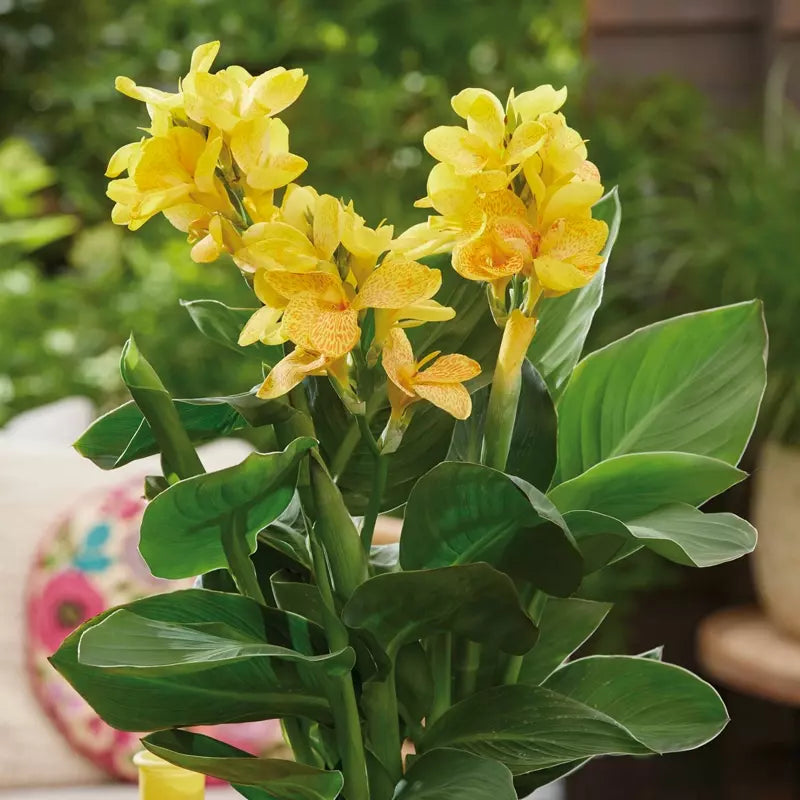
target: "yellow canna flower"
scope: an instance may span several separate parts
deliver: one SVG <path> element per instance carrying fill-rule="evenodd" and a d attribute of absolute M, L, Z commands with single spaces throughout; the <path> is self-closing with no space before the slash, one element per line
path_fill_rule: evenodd
<path fill-rule="evenodd" d="M 472 359 L 460 354 L 440 356 L 438 352 L 430 354 L 417 363 L 411 345 L 404 331 L 399 328 L 392 328 L 383 349 L 382 363 L 389 380 L 389 396 L 392 408 L 392 416 L 397 419 L 401 418 L 408 407 L 419 400 L 426 400 L 458 419 L 465 419 L 470 415 L 472 407 L 471 398 L 463 383 L 477 376 L 481 370 L 480 365 Z M 432 360 L 432 365 L 423 369 Z"/>
<path fill-rule="evenodd" d="M 126 168 L 130 177 L 113 180 L 109 183 L 107 194 L 116 204 L 112 212 L 112 221 L 135 230 L 156 214 L 180 206 L 191 205 L 229 216 L 235 213 L 222 183 L 214 174 L 222 142 L 219 138 L 206 139 L 203 135 L 189 128 L 175 127 L 169 129 L 165 135 L 153 137 L 113 155 L 107 172 L 113 177 Z"/>
<path fill-rule="evenodd" d="M 300 348 L 296 348 L 273 367 L 257 391 L 257 396 L 262 399 L 272 399 L 285 395 L 293 388 L 301 383 L 308 376 L 319 376 L 327 374 L 329 370 L 334 369 L 335 361 L 320 354 L 306 351 Z"/>

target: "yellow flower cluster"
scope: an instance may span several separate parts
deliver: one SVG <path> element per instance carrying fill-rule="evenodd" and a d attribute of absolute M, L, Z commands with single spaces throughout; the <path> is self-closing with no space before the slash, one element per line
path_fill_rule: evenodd
<path fill-rule="evenodd" d="M 396 408 L 403 412 L 411 403 L 424 398 L 456 416 L 467 417 L 472 406 L 462 382 L 478 373 L 478 365 L 462 356 L 447 356 L 420 373 L 402 328 L 453 318 L 454 310 L 433 300 L 441 284 L 441 272 L 410 259 L 393 242 L 393 226 L 368 227 L 350 204 L 294 182 L 307 167 L 306 160 L 290 152 L 288 127 L 276 116 L 299 98 L 308 78 L 300 69 L 275 68 L 255 77 L 237 65 L 211 73 L 219 42 L 199 46 L 193 53 L 190 69 L 175 94 L 138 85 L 126 77 L 117 78 L 117 90 L 146 104 L 151 121 L 149 136 L 121 148 L 110 158 L 108 195 L 115 203 L 111 219 L 134 230 L 160 212 L 189 237 L 194 261 L 210 262 L 227 252 L 248 279 L 262 305 L 242 329 L 239 344 L 292 342 L 293 348 L 268 374 L 257 395 L 272 399 L 288 392 L 308 375 L 330 375 L 341 395 L 359 409 L 358 365 L 374 366 L 386 342 L 384 369 L 404 400 Z M 368 341 L 363 341 L 366 315 L 370 314 Z M 462 367 L 459 371 L 452 368 L 454 358 Z"/>
<path fill-rule="evenodd" d="M 440 126 L 426 133 L 424 147 L 438 162 L 430 172 L 426 196 L 415 205 L 435 210 L 437 214 L 405 232 L 395 243 L 412 257 L 423 257 L 432 253 L 452 251 L 452 266 L 466 279 L 489 282 L 497 299 L 505 306 L 507 285 L 515 278 L 525 283 L 523 310 L 532 317 L 538 297 L 559 295 L 588 284 L 602 263 L 601 252 L 609 233 L 605 223 L 592 218 L 591 207 L 604 193 L 597 168 L 587 158 L 586 144 L 559 111 L 566 99 L 566 90 L 544 85 L 516 96 L 512 92 L 504 109 L 497 97 L 484 89 L 468 88 L 452 98 L 452 109 L 466 121 L 466 126 Z"/>

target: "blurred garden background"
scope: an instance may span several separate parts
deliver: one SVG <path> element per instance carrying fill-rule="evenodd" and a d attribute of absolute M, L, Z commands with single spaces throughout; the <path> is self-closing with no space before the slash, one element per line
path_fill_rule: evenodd
<path fill-rule="evenodd" d="M 229 263 L 193 264 L 182 236 L 159 217 L 134 236 L 110 222 L 103 174 L 108 158 L 144 122 L 141 105 L 114 92 L 114 76 L 126 75 L 145 85 L 172 88 L 197 43 L 222 38 L 219 66 L 237 62 L 258 73 L 276 64 L 303 67 L 311 78 L 302 100 L 286 113 L 295 151 L 311 162 L 304 181 L 354 201 L 370 225 L 386 218 L 400 228 L 422 219 L 411 203 L 423 193 L 431 161 L 421 146 L 423 132 L 437 124 L 453 124 L 449 98 L 464 86 L 485 86 L 501 96 L 546 82 L 570 87 L 567 115 L 584 135 L 607 188 L 619 185 L 624 221 L 606 279 L 606 299 L 593 329 L 592 349 L 655 319 L 754 297 L 764 298 L 770 335 L 769 389 L 758 439 L 800 444 L 800 342 L 795 323 L 800 307 L 800 127 L 795 106 L 786 98 L 799 81 L 779 41 L 765 44 L 776 19 L 762 17 L 770 3 L 706 0 L 673 3 L 564 0 L 461 0 L 457 3 L 422 0 L 273 0 L 132 0 L 123 4 L 99 0 L 0 0 L 0 427 L 18 413 L 72 394 L 88 397 L 102 410 L 124 399 L 117 366 L 121 346 L 131 330 L 174 395 L 191 397 L 247 389 L 259 380 L 260 367 L 246 355 L 227 357 L 200 335 L 177 301 L 210 296 L 234 305 L 247 305 L 249 293 Z M 626 760 L 590 768 L 570 788 L 570 797 L 784 797 L 778 793 L 737 794 L 725 786 L 749 785 L 735 759 L 751 743 L 744 729 L 769 730 L 760 752 L 787 786 L 795 779 L 780 747 L 793 741 L 791 713 L 732 699 L 735 727 L 702 755 L 671 758 L 667 768 Z M 692 662 L 694 623 L 710 608 L 751 596 L 746 565 L 699 578 L 642 558 L 630 560 L 585 591 L 621 603 L 605 634 L 621 650 L 672 644 L 671 661 Z M 740 49 L 726 61 L 701 38 L 681 57 L 681 24 L 690 40 L 705 25 Z M 635 612 L 640 591 L 650 593 L 650 620 L 640 620 Z M 746 514 L 751 498 L 738 494 L 719 502 Z M 615 783 L 608 795 L 595 784 L 606 769 Z M 662 32 L 659 46 L 646 43 L 648 24 Z M 687 12 L 680 25 L 666 13 L 670 7 Z"/>

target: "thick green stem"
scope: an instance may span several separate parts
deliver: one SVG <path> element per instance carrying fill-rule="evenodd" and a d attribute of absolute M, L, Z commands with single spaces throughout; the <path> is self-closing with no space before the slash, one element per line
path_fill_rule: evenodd
<path fill-rule="evenodd" d="M 521 372 L 527 350 L 533 338 L 536 326 L 535 318 L 526 317 L 516 309 L 511 315 L 505 327 L 491 387 L 485 426 L 481 462 L 500 471 L 505 469 L 512 438 L 521 386 Z"/>
<path fill-rule="evenodd" d="M 370 800 L 370 796 L 363 738 L 352 675 L 348 673 L 331 679 L 330 700 L 334 718 L 336 737 L 342 761 L 345 784 L 344 795 L 348 800 Z M 324 626 L 331 651 L 338 650 L 348 645 L 348 634 L 336 612 L 336 603 L 325 551 L 313 531 L 308 535 L 316 580 L 323 602 Z"/>
<path fill-rule="evenodd" d="M 221 525 L 221 539 L 229 571 L 240 594 L 250 598 L 264 605 L 265 599 L 258 582 L 255 569 L 248 552 L 245 535 L 245 521 L 241 512 L 234 512 Z"/>
<path fill-rule="evenodd" d="M 395 782 L 402 777 L 402 756 L 398 717 L 398 707 L 395 682 L 394 665 L 384 681 L 371 680 L 364 684 L 362 691 L 362 704 L 365 714 L 367 726 L 367 737 L 374 753 Z"/>
<path fill-rule="evenodd" d="M 430 641 L 429 655 L 434 684 L 434 701 L 426 723 L 430 725 L 452 705 L 452 636 L 449 632 L 433 637 Z"/>
<path fill-rule="evenodd" d="M 486 418 L 481 458 L 481 463 L 501 471 L 505 470 L 511 444 L 521 386 L 522 367 L 536 328 L 536 320 L 515 309 L 509 317 L 505 326 L 491 386 Z M 468 641 L 462 668 L 461 697 L 470 696 L 476 689 L 481 657 L 481 645 Z"/>
<path fill-rule="evenodd" d="M 284 736 L 292 751 L 297 762 L 320 768 L 326 767 L 324 761 L 311 745 L 309 734 L 309 724 L 306 720 L 290 717 L 285 717 L 281 721 Z"/>
<path fill-rule="evenodd" d="M 472 641 L 467 641 L 464 652 L 461 659 L 461 667 L 458 686 L 458 696 L 460 700 L 470 696 L 475 692 L 477 685 L 477 678 L 480 664 L 481 654 L 481 645 Z"/>
<path fill-rule="evenodd" d="M 513 655 L 509 659 L 506 665 L 502 680 L 504 684 L 515 684 L 518 682 L 521 669 L 523 664 L 524 656 L 518 655 Z M 528 606 L 528 611 L 531 618 L 537 626 L 539 625 L 544 607 L 548 598 L 543 592 L 536 590 L 533 594 L 532 598 Z"/>
<path fill-rule="evenodd" d="M 371 547 L 377 518 L 379 513 L 388 475 L 389 457 L 378 455 L 375 460 L 375 466 L 373 476 L 373 484 L 366 511 L 362 524 L 360 535 L 363 547 L 366 553 L 369 554 Z"/>

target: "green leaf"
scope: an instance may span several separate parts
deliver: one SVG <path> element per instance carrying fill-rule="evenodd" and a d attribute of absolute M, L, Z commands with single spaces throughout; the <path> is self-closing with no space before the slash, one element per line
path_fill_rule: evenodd
<path fill-rule="evenodd" d="M 207 338 L 243 356 L 253 358 L 273 367 L 283 356 L 283 350 L 281 346 L 268 345 L 258 342 L 245 347 L 238 344 L 239 334 L 256 309 L 232 308 L 218 301 L 209 299 L 200 299 L 191 301 L 181 301 L 181 305 L 185 307 L 196 326 Z"/>
<path fill-rule="evenodd" d="M 677 503 L 661 506 L 650 512 L 623 522 L 607 515 L 585 510 L 568 512 L 564 515 L 587 563 L 587 572 L 621 559 L 644 546 L 670 561 L 688 566 L 707 567 L 725 563 L 745 555 L 754 549 L 757 538 L 756 530 L 746 521 L 731 513 L 703 513 L 690 505 Z"/>
<path fill-rule="evenodd" d="M 512 653 L 525 653 L 532 647 L 536 639 L 537 629 L 522 608 L 513 583 L 508 577 L 483 562 L 437 569 L 388 573 L 374 577 L 359 586 L 343 609 L 343 620 L 349 627 L 368 630 L 389 655 L 395 655 L 401 646 L 435 633 L 448 632 Z"/>
<path fill-rule="evenodd" d="M 412 491 L 406 508 L 400 547 L 400 562 L 404 569 L 420 569 L 485 561 L 514 576 L 529 581 L 549 594 L 568 595 L 577 588 L 582 577 L 582 562 L 579 551 L 558 511 L 542 493 L 522 480 L 482 465 L 456 462 L 445 462 L 435 467 L 420 479 Z"/>
<path fill-rule="evenodd" d="M 664 505 L 678 503 L 698 506 L 744 479 L 746 473 L 721 460 L 705 456 L 679 452 L 632 453 L 614 457 L 589 468 L 586 472 L 551 489 L 547 495 L 563 514 L 570 511 L 587 509 L 626 521 L 651 512 Z"/>
<path fill-rule="evenodd" d="M 558 404 L 558 450 L 557 483 L 573 478 L 603 460 L 635 452 L 680 451 L 715 457 L 733 464 L 737 463 L 751 434 L 765 386 L 766 333 L 760 301 L 753 301 L 673 318 L 639 330 L 590 355 L 577 366 Z"/>
<path fill-rule="evenodd" d="M 401 648 L 398 653 L 395 666 L 395 679 L 399 710 L 401 715 L 407 721 L 418 724 L 430 713 L 434 696 L 434 681 L 427 655 L 420 643 L 414 642 Z"/>
<path fill-rule="evenodd" d="M 459 750 L 442 748 L 433 750 L 410 760 L 410 764 L 403 778 L 396 787 L 393 800 L 488 800 L 517 800 L 511 773 L 505 766 L 496 761 Z"/>
<path fill-rule="evenodd" d="M 252 391 L 231 396 L 173 400 L 180 422 L 193 444 L 201 444 L 245 428 L 283 422 L 300 413 L 281 400 L 259 400 Z M 74 445 L 77 451 L 103 469 L 112 469 L 159 452 L 159 446 L 148 423 L 135 403 L 129 402 L 106 413 L 91 424 Z"/>
<path fill-rule="evenodd" d="M 155 732 L 143 738 L 142 742 L 149 751 L 169 762 L 188 770 L 211 776 L 238 786 L 264 789 L 273 800 L 335 800 L 344 786 L 341 772 L 322 770 L 306 765 L 287 760 L 255 757 L 230 745 L 200 734 L 179 730 Z"/>
<path fill-rule="evenodd" d="M 515 684 L 496 687 L 479 692 L 456 704 L 434 723 L 425 735 L 422 744 L 424 750 L 440 747 L 452 747 L 499 761 L 509 768 L 515 775 L 552 767 L 597 755 L 610 754 L 649 754 L 651 750 L 639 742 L 622 726 L 609 716 L 573 699 L 546 688 Z"/>
<path fill-rule="evenodd" d="M 283 570 L 273 574 L 270 579 L 273 594 L 280 609 L 298 614 L 322 626 L 324 622 L 323 603 L 317 586 L 309 583 L 301 582 Z"/>
<path fill-rule="evenodd" d="M 86 630 L 80 639 L 78 651 L 79 664 L 114 669 L 119 674 L 135 675 L 145 671 L 148 676 L 166 676 L 201 671 L 217 663 L 234 662 L 260 658 L 292 662 L 300 660 L 312 668 L 324 670 L 324 674 L 339 675 L 348 671 L 353 665 L 353 653 L 348 648 L 338 652 L 316 656 L 310 656 L 282 646 L 270 644 L 236 628 L 219 622 L 181 623 L 145 618 L 125 608 L 120 608 Z"/>
<path fill-rule="evenodd" d="M 726 726 L 728 719 L 726 709 L 716 690 L 707 683 L 683 668 L 652 659 L 632 656 L 592 656 L 567 663 L 550 676 L 543 686 L 587 705 L 617 721 L 650 750 L 658 753 L 677 752 L 699 747 L 714 738 Z"/>
<path fill-rule="evenodd" d="M 601 302 L 605 272 L 620 227 L 621 209 L 616 186 L 595 205 L 594 210 L 599 218 L 605 218 L 610 227 L 608 240 L 602 252 L 604 260 L 597 274 L 586 287 L 555 298 L 546 298 L 541 301 L 539 322 L 534 339 L 528 351 L 528 357 L 546 382 L 553 397 L 558 399 L 580 356 L 595 313 Z"/>
<path fill-rule="evenodd" d="M 628 522 L 627 526 L 633 537 L 661 556 L 677 563 L 691 566 L 704 567 L 713 566 L 736 559 L 754 550 L 758 533 L 748 522 L 731 513 L 704 513 L 688 505 L 675 504 L 663 507 Z"/>
<path fill-rule="evenodd" d="M 520 683 L 539 685 L 561 664 L 590 637 L 604 620 L 613 604 L 574 598 L 548 598 L 539 623 L 540 635 L 533 649 L 524 657 L 519 678 Z"/>
<path fill-rule="evenodd" d="M 532 771 L 514 776 L 514 784 L 519 798 L 526 798 L 536 790 L 555 781 L 565 777 L 577 771 L 587 764 L 590 759 L 581 759 L 563 764 L 541 770 Z"/>
<path fill-rule="evenodd" d="M 120 362 L 120 370 L 122 378 L 151 431 L 162 457 L 162 468 L 166 477 L 186 478 L 203 473 L 204 469 L 187 433 L 184 429 L 173 401 L 154 369 L 139 351 L 132 334 L 123 347 Z"/>
<path fill-rule="evenodd" d="M 185 673 L 178 669 L 170 675 L 139 668 L 134 672 L 79 663 L 79 642 L 85 633 L 114 613 L 114 609 L 88 622 L 70 635 L 51 659 L 54 666 L 111 726 L 122 730 L 145 731 L 163 728 L 260 720 L 286 716 L 303 716 L 329 724 L 332 720 L 326 690 L 319 677 L 325 666 L 310 667 L 304 662 L 258 657 L 209 663 L 206 669 Z M 258 638 L 276 646 L 295 650 L 309 656 L 326 654 L 327 646 L 323 630 L 303 618 L 263 606 L 241 595 L 192 589 L 154 596 L 133 602 L 123 607 L 130 613 L 151 620 L 189 626 L 223 624 L 247 639 Z"/>
<path fill-rule="evenodd" d="M 519 477 L 536 487 L 547 488 L 553 476 L 556 460 L 556 413 L 546 385 L 529 361 L 525 359 L 522 369 L 522 382 L 515 423 L 505 472 Z M 447 460 L 480 463 L 481 447 L 490 387 L 486 386 L 473 394 L 473 409 L 469 419 L 456 422 Z"/>
<path fill-rule="evenodd" d="M 227 566 L 227 561 L 220 533 L 221 527 L 234 511 L 242 516 L 244 535 L 249 553 L 255 552 L 257 533 L 280 516 L 292 500 L 299 462 L 306 452 L 316 444 L 312 438 L 300 438 L 290 443 L 284 451 L 272 453 L 252 453 L 241 463 L 231 467 L 178 482 L 157 496 L 146 508 L 141 525 L 140 552 L 155 576 L 166 578 L 188 577 Z"/>

